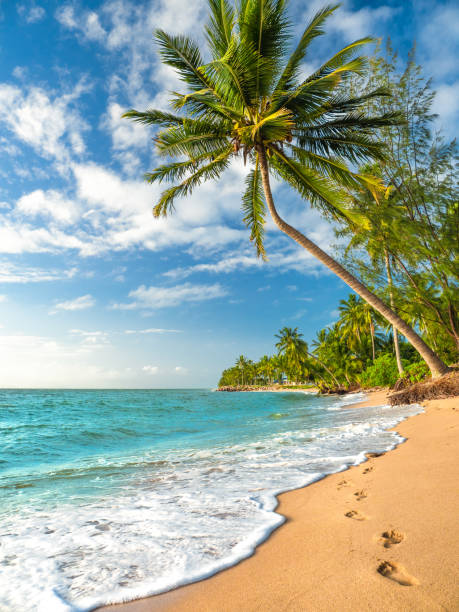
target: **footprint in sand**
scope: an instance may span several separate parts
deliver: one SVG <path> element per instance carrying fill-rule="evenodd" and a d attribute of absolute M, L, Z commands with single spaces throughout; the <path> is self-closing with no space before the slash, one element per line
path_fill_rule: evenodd
<path fill-rule="evenodd" d="M 355 520 L 362 521 L 367 520 L 367 517 L 363 514 L 358 511 L 354 510 L 352 510 L 344 514 L 346 517 L 351 518 Z"/>
<path fill-rule="evenodd" d="M 351 482 L 346 480 L 341 480 L 338 484 L 338 490 L 339 490 L 344 487 L 348 487 L 351 486 Z"/>
<path fill-rule="evenodd" d="M 401 564 L 393 562 L 384 561 L 378 566 L 377 570 L 381 575 L 394 581 L 403 586 L 412 586 L 420 584 L 418 580 L 413 576 L 411 576 Z"/>
<path fill-rule="evenodd" d="M 357 499 L 357 501 L 359 501 L 366 498 L 368 496 L 366 491 L 362 489 L 362 490 L 355 492 L 354 495 Z"/>
<path fill-rule="evenodd" d="M 381 540 L 385 548 L 389 548 L 395 545 L 400 543 L 404 540 L 405 536 L 402 532 L 395 530 L 389 530 L 382 533 Z"/>
<path fill-rule="evenodd" d="M 367 468 L 363 470 L 363 474 L 366 474 L 372 471 L 373 471 L 374 467 L 372 466 L 371 466 L 367 467 Z"/>

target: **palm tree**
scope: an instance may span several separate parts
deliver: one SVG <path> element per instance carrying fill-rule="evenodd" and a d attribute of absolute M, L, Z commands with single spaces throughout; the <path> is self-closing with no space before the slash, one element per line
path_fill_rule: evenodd
<path fill-rule="evenodd" d="M 303 334 L 299 333 L 297 327 L 294 328 L 284 327 L 275 336 L 279 341 L 275 344 L 279 355 L 284 355 L 293 371 L 301 371 L 302 367 L 306 364 L 307 357 L 311 358 L 319 364 L 331 377 L 336 384 L 339 385 L 338 380 L 328 367 L 315 355 L 309 351 L 307 343 L 303 339 Z"/>
<path fill-rule="evenodd" d="M 228 0 L 208 0 L 210 17 L 205 29 L 211 60 L 205 64 L 198 46 L 187 37 L 170 35 L 160 29 L 155 33 L 163 62 L 174 68 L 187 87 L 187 93 L 173 93 L 171 113 L 153 109 L 142 112 L 130 109 L 124 116 L 140 122 L 165 128 L 155 136 L 157 153 L 177 159 L 159 167 L 144 176 L 149 182 L 179 181 L 164 191 L 154 209 L 154 216 L 166 215 L 173 210 L 175 198 L 188 196 L 203 181 L 218 179 L 238 154 L 250 163 L 243 200 L 244 219 L 260 257 L 266 257 L 263 241 L 266 205 L 277 227 L 316 257 L 396 327 L 418 350 L 436 377 L 449 370 L 413 329 L 348 271 L 304 235 L 281 218 L 275 207 L 270 184 L 270 174 L 287 183 L 331 218 L 356 218 L 351 208 L 348 190 L 365 187 L 376 196 L 381 185 L 373 176 L 356 173 L 346 165 L 344 158 L 353 164 L 383 158 L 383 145 L 372 136 L 375 130 L 400 120 L 393 112 L 374 117 L 365 112 L 367 102 L 388 94 L 380 88 L 361 96 L 352 94 L 347 86 L 350 76 L 365 74 L 367 60 L 355 54 L 370 38 L 360 39 L 341 49 L 307 78 L 301 77 L 301 68 L 310 43 L 323 32 L 322 25 L 338 6 L 328 6 L 318 12 L 307 26 L 296 47 L 288 58 L 287 48 L 291 38 L 285 0 L 239 0 L 236 10 Z"/>
<path fill-rule="evenodd" d="M 354 346 L 357 340 L 358 345 L 362 345 L 363 341 L 363 335 L 368 330 L 371 338 L 372 356 L 372 360 L 375 361 L 375 323 L 372 309 L 370 305 L 352 293 L 347 300 L 340 300 L 339 310 L 341 314 L 340 317 L 339 326 L 343 332 L 343 337 L 348 338 L 350 349 Z"/>
<path fill-rule="evenodd" d="M 240 355 L 236 362 L 235 367 L 239 368 L 240 374 L 240 384 L 243 385 L 244 383 L 244 375 L 246 372 L 249 362 L 245 357 L 244 355 Z"/>
<path fill-rule="evenodd" d="M 279 341 L 275 344 L 279 355 L 284 355 L 287 361 L 289 373 L 289 379 L 301 371 L 304 362 L 307 355 L 307 344 L 302 338 L 302 334 L 298 332 L 298 328 L 283 327 L 275 336 Z"/>

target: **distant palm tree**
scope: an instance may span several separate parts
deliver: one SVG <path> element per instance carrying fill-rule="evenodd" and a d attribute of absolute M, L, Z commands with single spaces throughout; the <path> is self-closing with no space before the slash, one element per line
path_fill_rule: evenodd
<path fill-rule="evenodd" d="M 301 372 L 302 366 L 307 356 L 307 344 L 302 338 L 302 334 L 298 332 L 298 328 L 283 327 L 275 336 L 279 341 L 275 344 L 279 355 L 284 355 L 287 361 L 289 373 L 289 378 L 296 373 Z"/>
<path fill-rule="evenodd" d="M 305 56 L 311 42 L 323 33 L 322 25 L 338 6 L 326 6 L 312 18 L 289 57 L 287 51 L 291 39 L 286 0 L 238 0 L 237 9 L 227 0 L 209 0 L 210 19 L 205 29 L 211 60 L 205 63 L 197 45 L 187 37 L 170 35 L 159 29 L 156 34 L 163 62 L 174 68 L 187 87 L 187 93 L 174 93 L 171 103 L 173 113 L 152 109 L 142 112 L 130 110 L 124 116 L 140 122 L 165 128 L 155 138 L 157 153 L 177 159 L 146 174 L 147 181 L 179 181 L 164 191 L 154 210 L 155 216 L 166 215 L 173 210 L 175 198 L 187 196 L 204 181 L 218 179 L 229 166 L 234 156 L 241 155 L 252 167 L 247 176 L 243 203 L 244 219 L 259 255 L 266 257 L 263 243 L 266 206 L 278 228 L 315 256 L 396 327 L 420 353 L 436 377 L 449 369 L 409 325 L 350 273 L 309 239 L 282 219 L 276 210 L 270 186 L 270 174 L 287 183 L 331 218 L 357 218 L 351 209 L 349 189 L 364 187 L 376 195 L 381 184 L 374 177 L 355 172 L 346 165 L 344 158 L 353 164 L 383 157 L 384 144 L 373 139 L 375 129 L 399 121 L 393 114 L 369 116 L 365 108 L 368 101 L 386 95 L 381 89 L 362 95 L 354 94 L 348 86 L 349 77 L 365 73 L 366 58 L 354 55 L 370 38 L 360 39 L 341 49 L 306 79 L 301 75 Z"/>
<path fill-rule="evenodd" d="M 240 371 L 240 384 L 243 385 L 244 383 L 244 375 L 246 371 L 249 364 L 249 361 L 242 355 L 240 355 L 236 362 L 236 367 L 238 367 Z"/>
<path fill-rule="evenodd" d="M 372 360 L 375 361 L 375 328 L 374 313 L 370 305 L 352 293 L 347 300 L 340 300 L 339 310 L 341 314 L 340 317 L 339 326 L 343 333 L 343 336 L 349 340 L 349 345 L 352 349 L 354 344 L 362 345 L 363 334 L 369 332 L 371 338 L 372 354 Z"/>

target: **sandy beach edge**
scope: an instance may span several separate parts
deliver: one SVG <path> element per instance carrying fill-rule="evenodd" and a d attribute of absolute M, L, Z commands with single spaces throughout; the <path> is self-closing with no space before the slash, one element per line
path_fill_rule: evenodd
<path fill-rule="evenodd" d="M 424 402 L 425 412 L 401 422 L 396 429 L 408 441 L 392 451 L 303 488 L 280 495 L 277 511 L 286 517 L 286 523 L 258 548 L 252 557 L 208 579 L 156 596 L 97 609 L 109 612 L 146 612 L 159 610 L 225 612 L 275 610 L 342 611 L 459 610 L 459 591 L 457 587 L 457 570 L 459 559 L 458 517 L 459 505 L 459 466 L 457 449 L 459 440 L 459 397 Z M 353 406 L 386 404 L 386 391 L 370 393 L 366 400 Z"/>

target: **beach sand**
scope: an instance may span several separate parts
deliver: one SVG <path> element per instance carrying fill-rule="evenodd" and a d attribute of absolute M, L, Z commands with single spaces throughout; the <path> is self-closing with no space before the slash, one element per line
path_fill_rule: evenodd
<path fill-rule="evenodd" d="M 146 612 L 160 610 L 179 612 L 320 611 L 428 612 L 459 609 L 459 398 L 425 402 L 426 412 L 405 421 L 395 428 L 409 440 L 392 451 L 301 489 L 280 495 L 278 511 L 288 519 L 250 558 L 210 578 L 155 597 L 103 608 L 107 612 Z M 385 404 L 385 393 L 377 392 L 368 398 L 373 405 Z"/>

